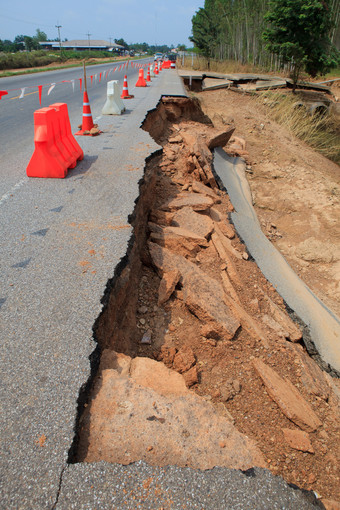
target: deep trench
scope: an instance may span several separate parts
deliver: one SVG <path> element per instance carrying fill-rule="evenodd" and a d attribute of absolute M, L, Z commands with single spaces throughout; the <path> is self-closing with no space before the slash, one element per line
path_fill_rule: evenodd
<path fill-rule="evenodd" d="M 158 288 L 160 280 L 151 260 L 147 245 L 150 233 L 149 222 L 154 222 L 153 213 L 160 191 L 160 180 L 166 187 L 166 196 L 172 198 L 179 194 L 181 186 L 176 186 L 172 179 L 171 170 L 167 169 L 166 176 L 162 167 L 163 150 L 161 149 L 146 159 L 144 175 L 139 184 L 139 195 L 129 221 L 133 228 L 126 255 L 116 267 L 114 276 L 108 283 L 102 300 L 103 310 L 93 327 L 93 334 L 97 347 L 90 357 L 91 375 L 79 394 L 74 440 L 69 453 L 69 463 L 85 462 L 89 443 L 87 433 L 81 432 L 82 419 L 91 403 L 96 382 L 100 376 L 100 370 L 115 368 L 110 366 L 110 357 L 106 354 L 113 351 L 133 358 L 141 356 L 159 361 L 160 339 L 151 345 L 140 346 L 145 329 L 141 328 L 138 321 L 141 315 L 138 308 L 140 301 L 140 291 L 149 287 Z M 161 98 L 157 108 L 149 112 L 142 126 L 155 140 L 160 145 L 164 148 L 176 131 L 176 124 L 185 121 L 193 121 L 202 125 L 202 132 L 208 126 L 213 126 L 210 120 L 202 111 L 199 103 L 195 98 Z M 156 313 L 163 320 L 158 328 L 160 336 L 169 327 L 171 319 L 170 314 L 165 307 Z M 237 344 L 242 351 L 242 346 L 246 341 L 245 333 L 241 328 L 235 333 L 232 344 Z M 157 305 L 157 296 L 155 292 L 148 306 L 150 312 Z M 306 343 L 309 333 L 304 327 L 304 342 Z M 222 192 L 226 191 L 217 178 L 217 185 Z M 181 293 L 181 284 L 177 283 L 175 293 Z M 259 345 L 251 342 L 250 350 Z M 264 275 L 260 283 L 264 289 Z M 231 356 L 236 347 L 231 345 Z M 204 395 L 204 388 L 197 393 Z M 310 350 L 314 349 L 311 343 Z"/>
<path fill-rule="evenodd" d="M 105 349 L 113 350 L 134 357 L 138 355 L 139 344 L 141 335 L 138 330 L 136 321 L 138 297 L 138 284 L 140 280 L 142 266 L 149 268 L 155 278 L 159 278 L 152 267 L 146 244 L 149 236 L 147 225 L 149 220 L 149 216 L 155 201 L 155 189 L 157 180 L 162 171 L 159 165 L 163 153 L 162 148 L 146 158 L 143 177 L 139 183 L 139 194 L 136 200 L 134 210 L 128 219 L 133 229 L 126 254 L 115 268 L 114 276 L 108 282 L 101 301 L 103 308 L 93 327 L 93 337 L 98 345 L 89 357 L 91 372 L 90 376 L 79 392 L 74 439 L 68 454 L 68 464 L 83 462 L 87 452 L 79 448 L 80 442 L 80 422 L 85 409 L 89 404 L 94 386 L 98 373 L 102 354 Z M 176 98 L 167 97 L 160 101 L 155 109 L 151 110 L 146 117 L 141 127 L 148 132 L 157 143 L 162 146 L 167 142 L 173 124 L 185 120 L 191 120 L 212 126 L 212 121 L 202 112 L 198 99 Z M 153 352 L 150 356 L 157 359 L 157 353 Z"/>

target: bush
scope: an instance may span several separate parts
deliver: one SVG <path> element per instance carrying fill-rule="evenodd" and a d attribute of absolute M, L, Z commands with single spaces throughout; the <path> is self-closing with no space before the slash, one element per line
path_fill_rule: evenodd
<path fill-rule="evenodd" d="M 46 55 L 46 52 L 42 51 L 34 51 L 29 53 L 21 52 L 11 54 L 7 53 L 0 56 L 0 70 L 26 68 L 47 66 L 52 63 L 61 61 L 59 57 L 54 55 Z"/>
<path fill-rule="evenodd" d="M 81 60 L 95 58 L 107 58 L 109 57 L 113 58 L 117 55 L 111 52 L 103 51 L 62 51 L 62 54 L 48 54 L 43 50 L 38 50 L 30 52 L 4 53 L 0 53 L 0 70 L 13 69 L 27 68 L 47 66 L 52 63 L 59 62 L 66 62 L 71 59 Z"/>

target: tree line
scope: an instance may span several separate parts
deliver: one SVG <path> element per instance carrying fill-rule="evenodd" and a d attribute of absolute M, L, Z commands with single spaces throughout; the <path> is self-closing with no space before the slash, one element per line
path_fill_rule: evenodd
<path fill-rule="evenodd" d="M 303 69 L 313 76 L 339 65 L 340 33 L 340 0 L 205 0 L 204 7 L 199 9 L 192 18 L 192 35 L 191 39 L 198 51 L 208 59 L 208 66 L 211 59 L 222 60 L 235 60 L 244 64 L 248 63 L 269 68 L 273 70 L 287 66 L 291 67 L 295 78 Z"/>
<path fill-rule="evenodd" d="M 40 42 L 51 41 L 58 41 L 58 39 L 48 39 L 46 33 L 37 28 L 35 36 L 21 35 L 17 35 L 13 41 L 9 40 L 0 40 L 0 52 L 9 53 L 14 53 L 22 51 L 29 51 L 41 49 Z M 174 49 L 174 46 L 162 45 L 150 45 L 146 42 L 140 43 L 132 43 L 128 44 L 122 37 L 118 39 L 114 39 L 114 42 L 124 47 L 127 51 L 144 53 L 153 54 L 157 52 L 167 53 Z M 184 44 L 180 46 L 185 48 Z M 63 40 L 67 42 L 67 39 Z"/>

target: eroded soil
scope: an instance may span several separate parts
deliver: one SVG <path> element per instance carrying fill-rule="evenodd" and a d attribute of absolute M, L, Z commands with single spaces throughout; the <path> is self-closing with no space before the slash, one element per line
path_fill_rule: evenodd
<path fill-rule="evenodd" d="M 267 110 L 251 97 L 225 90 L 197 94 L 203 109 L 209 115 L 216 127 L 220 128 L 225 124 L 235 123 L 235 135 L 245 141 L 246 158 L 249 165 L 247 177 L 252 191 L 255 209 L 263 227 L 263 231 L 284 256 L 296 272 L 325 304 L 340 316 L 340 173 L 339 166 L 316 152 L 290 134 L 286 129 L 268 118 Z M 334 85 L 334 93 L 339 95 L 339 90 Z"/>
<path fill-rule="evenodd" d="M 225 143 L 233 134 L 245 137 L 253 171 L 251 183 L 259 204 L 271 194 L 274 184 L 279 181 L 280 195 L 275 190 L 275 206 L 285 204 L 284 191 L 292 187 L 292 176 L 302 168 L 309 173 L 312 184 L 325 179 L 336 187 L 336 167 L 305 147 L 304 155 L 296 141 L 286 138 L 251 108 L 246 97 L 241 105 L 231 92 L 218 91 L 200 94 L 205 116 L 197 103 L 183 99 L 163 99 L 157 111 L 151 113 L 143 126 L 163 145 L 163 153 L 148 161 L 134 220 L 135 237 L 125 267 L 115 281 L 106 308 L 97 325 L 97 337 L 103 353 L 91 396 L 80 419 L 80 437 L 77 460 L 89 462 L 104 460 L 128 464 L 140 458 L 152 464 L 165 465 L 169 462 L 204 469 L 219 465 L 244 469 L 251 464 L 262 465 L 300 487 L 317 491 L 324 498 L 339 500 L 339 406 L 340 390 L 338 381 L 323 372 L 307 354 L 302 341 L 303 328 L 291 322 L 281 298 L 263 276 L 237 236 L 227 216 L 233 208 L 226 193 L 218 189 L 211 170 L 211 148 Z M 277 244 L 284 242 L 293 262 L 296 258 L 296 246 L 312 237 L 325 243 L 325 238 L 316 236 L 315 223 L 308 235 L 306 212 L 322 217 L 321 236 L 326 226 L 333 229 L 335 204 L 328 205 L 326 187 L 319 187 L 310 199 L 302 174 L 294 187 L 301 197 L 289 200 L 287 208 L 297 210 L 285 214 L 274 207 L 259 207 L 260 217 Z M 335 271 L 334 259 L 305 265 L 304 276 L 323 285 L 328 304 L 335 301 L 331 291 L 331 271 Z M 187 398 L 193 406 L 194 424 L 176 406 Z M 250 458 L 240 449 L 249 439 L 253 449 Z M 322 175 L 315 176 L 321 169 L 321 162 L 327 167 Z M 330 272 L 321 277 L 325 263 Z M 279 176 L 274 178 L 271 164 Z M 294 224 L 293 231 L 284 226 Z M 227 428 L 221 428 L 221 419 Z"/>

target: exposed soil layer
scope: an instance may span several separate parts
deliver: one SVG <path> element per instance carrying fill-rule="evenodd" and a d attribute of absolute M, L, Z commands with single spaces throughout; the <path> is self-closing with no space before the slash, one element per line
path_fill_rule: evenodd
<path fill-rule="evenodd" d="M 263 231 L 284 256 L 295 271 L 327 306 L 340 316 L 340 177 L 339 166 L 316 152 L 268 117 L 268 110 L 251 97 L 226 90 L 218 90 L 197 94 L 203 110 L 212 120 L 215 127 L 220 128 L 226 124 L 235 123 L 235 136 L 242 141 L 242 147 L 237 147 L 239 143 L 231 142 L 226 150 L 232 154 L 239 154 L 245 157 L 248 163 L 248 181 L 252 190 L 254 205 L 262 226 Z M 334 95 L 338 91 L 334 87 Z"/>
<path fill-rule="evenodd" d="M 152 464 L 166 465 L 170 463 L 208 470 L 213 464 L 244 469 L 251 464 L 262 465 L 302 488 L 316 491 L 324 498 L 340 500 L 339 463 L 340 392 L 339 381 L 322 372 L 306 352 L 302 342 L 302 333 L 286 312 L 283 301 L 250 258 L 227 218 L 233 208 L 227 194 L 218 188 L 211 169 L 212 147 L 227 145 L 236 124 L 224 118 L 217 130 L 200 110 L 197 102 L 186 99 L 163 98 L 157 110 L 149 114 L 143 126 L 163 147 L 163 152 L 148 160 L 133 221 L 134 233 L 129 252 L 113 284 L 105 310 L 98 322 L 96 333 L 103 353 L 92 393 L 80 419 L 78 461 L 90 462 L 104 460 L 126 464 L 141 458 Z M 186 397 L 192 406 L 195 419 L 191 426 L 185 414 L 186 404 L 181 412 L 177 406 Z M 247 456 L 240 447 L 249 441 Z M 205 113 L 209 113 L 209 105 L 204 98 Z M 212 434 L 198 436 L 203 429 Z M 216 91 L 217 97 L 227 91 Z"/>

